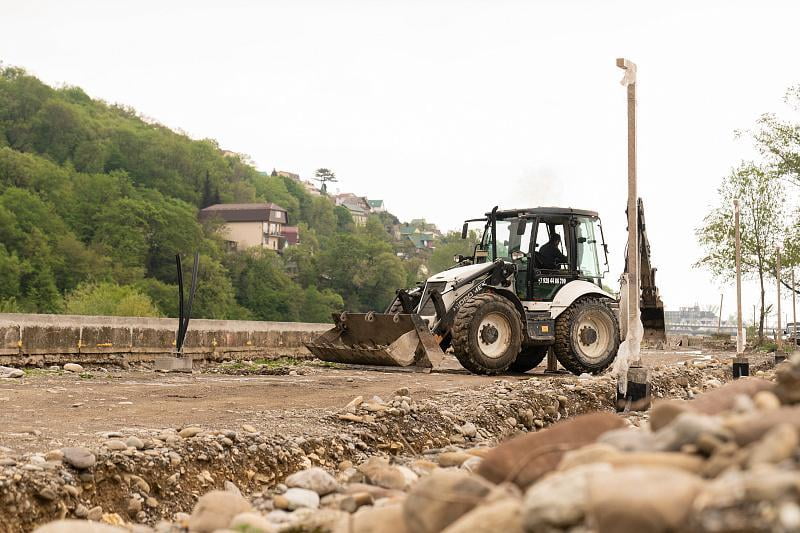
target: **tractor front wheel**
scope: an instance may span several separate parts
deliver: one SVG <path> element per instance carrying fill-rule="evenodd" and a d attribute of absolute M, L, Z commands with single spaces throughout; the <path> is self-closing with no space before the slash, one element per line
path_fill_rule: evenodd
<path fill-rule="evenodd" d="M 512 365 L 520 352 L 522 336 L 522 327 L 519 313 L 507 299 L 492 293 L 482 293 L 469 300 L 457 311 L 452 328 L 452 346 L 456 357 L 465 369 L 477 374 L 493 375 L 504 372 Z"/>
<path fill-rule="evenodd" d="M 558 361 L 568 370 L 574 374 L 589 373 L 596 374 L 608 367 L 616 356 L 620 341 L 619 325 L 613 311 L 602 299 L 587 297 L 575 301 L 556 318 L 556 339 L 554 350 Z"/>

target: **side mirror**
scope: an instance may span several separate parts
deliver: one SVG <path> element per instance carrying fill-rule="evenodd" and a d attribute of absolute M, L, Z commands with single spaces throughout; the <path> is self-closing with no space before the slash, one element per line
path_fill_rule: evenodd
<path fill-rule="evenodd" d="M 466 239 L 468 231 L 468 224 L 466 221 L 463 225 L 461 235 L 461 239 Z"/>
<path fill-rule="evenodd" d="M 464 256 L 460 254 L 457 254 L 453 256 L 453 260 L 455 263 L 459 263 L 465 260 Z"/>

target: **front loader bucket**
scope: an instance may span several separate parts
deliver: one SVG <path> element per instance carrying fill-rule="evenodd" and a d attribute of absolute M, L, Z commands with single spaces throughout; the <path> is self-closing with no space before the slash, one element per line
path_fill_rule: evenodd
<path fill-rule="evenodd" d="M 305 345 L 310 352 L 321 360 L 340 363 L 404 367 L 414 365 L 427 368 L 437 368 L 441 363 L 444 355 L 437 341 L 430 332 L 426 323 L 416 314 L 343 313 L 333 315 L 336 326 Z"/>
<path fill-rule="evenodd" d="M 644 331 L 643 340 L 655 343 L 666 343 L 665 315 L 663 307 L 658 307 L 644 308 L 640 309 L 642 323 Z"/>

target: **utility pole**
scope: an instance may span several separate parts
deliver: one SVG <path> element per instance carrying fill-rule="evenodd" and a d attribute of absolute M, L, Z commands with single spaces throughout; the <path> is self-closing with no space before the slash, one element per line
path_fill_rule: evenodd
<path fill-rule="evenodd" d="M 737 332 L 736 355 L 733 362 L 733 377 L 736 378 L 749 375 L 749 363 L 747 358 L 742 355 L 744 351 L 745 344 L 742 313 L 741 276 L 740 207 L 738 199 L 734 199 L 735 250 L 735 254 L 737 301 Z M 754 320 L 755 318 L 755 305 L 754 308 Z"/>
<path fill-rule="evenodd" d="M 627 99 L 627 173 L 628 197 L 627 201 L 628 233 L 627 258 L 628 273 L 627 286 L 627 328 L 626 339 L 630 365 L 627 372 L 627 381 L 624 395 L 618 392 L 617 409 L 645 410 L 650 406 L 650 388 L 648 372 L 641 364 L 641 338 L 642 330 L 640 314 L 640 255 L 638 233 L 637 148 L 636 123 L 636 97 L 637 67 L 635 63 L 624 58 L 617 58 L 615 65 L 625 71 L 621 84 L 626 87 Z"/>
<path fill-rule="evenodd" d="M 798 339 L 797 330 L 798 326 L 797 322 L 796 307 L 796 294 L 795 275 L 794 268 L 792 268 L 791 273 L 792 297 L 793 323 L 793 332 L 792 337 L 793 345 L 792 350 L 793 352 L 797 350 Z"/>
<path fill-rule="evenodd" d="M 720 303 L 718 315 L 718 325 L 717 334 L 719 335 L 721 332 L 721 321 L 722 309 L 724 293 L 721 293 L 720 298 Z"/>
<path fill-rule="evenodd" d="M 776 248 L 776 269 L 777 291 L 777 323 L 776 346 L 775 358 L 777 363 L 785 359 L 785 354 L 782 349 L 782 338 L 781 309 L 781 248 L 779 244 Z"/>

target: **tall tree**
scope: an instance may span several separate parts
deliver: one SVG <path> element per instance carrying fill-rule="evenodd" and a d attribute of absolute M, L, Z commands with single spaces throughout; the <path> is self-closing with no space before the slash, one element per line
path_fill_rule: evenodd
<path fill-rule="evenodd" d="M 336 182 L 337 179 L 333 171 L 326 168 L 318 168 L 315 173 L 315 180 L 321 182 L 321 192 L 325 195 L 327 192 L 327 182 Z"/>
<path fill-rule="evenodd" d="M 694 266 L 708 269 L 715 278 L 728 281 L 735 277 L 735 233 L 733 217 L 733 199 L 740 199 L 741 259 L 742 272 L 746 276 L 758 278 L 760 290 L 760 315 L 758 331 L 759 343 L 763 342 L 765 313 L 765 278 L 769 276 L 774 262 L 776 246 L 783 241 L 786 231 L 786 223 L 784 209 L 784 187 L 777 174 L 750 162 L 744 162 L 724 179 L 718 190 L 719 204 L 704 219 L 703 223 L 695 232 L 705 254 Z"/>

